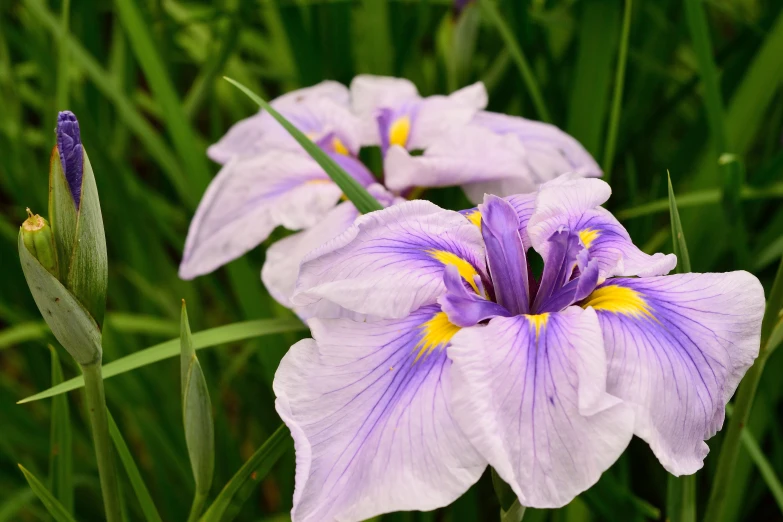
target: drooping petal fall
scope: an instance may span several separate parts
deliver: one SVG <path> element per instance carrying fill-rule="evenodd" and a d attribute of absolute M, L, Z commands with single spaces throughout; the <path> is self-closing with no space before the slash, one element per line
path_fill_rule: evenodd
<path fill-rule="evenodd" d="M 449 324 L 437 306 L 428 306 L 401 320 L 389 320 L 365 323 L 342 319 L 310 322 L 314 337 L 295 344 L 282 361 L 274 380 L 277 410 L 291 431 L 295 442 L 297 469 L 292 521 L 296 522 L 335 520 L 347 522 L 364 520 L 386 512 L 412 510 L 431 510 L 451 503 L 479 479 L 487 463 L 474 449 L 455 424 L 451 403 L 450 364 L 444 349 L 458 328 Z"/>
<path fill-rule="evenodd" d="M 445 292 L 443 276 L 445 266 L 454 265 L 469 284 L 475 285 L 474 275 L 486 279 L 483 243 L 479 229 L 459 213 L 445 210 L 427 201 L 412 201 L 361 216 L 348 231 L 309 254 L 302 263 L 293 302 L 297 306 L 307 306 L 326 300 L 358 313 L 388 318 L 402 318 L 422 306 L 435 303 L 437 298 Z"/>
<path fill-rule="evenodd" d="M 635 433 L 650 444 L 653 451 L 666 469 L 675 475 L 692 474 L 702 467 L 708 448 L 704 441 L 714 435 L 723 425 L 725 407 L 742 377 L 758 355 L 761 319 L 764 311 L 764 292 L 758 280 L 746 271 L 721 274 L 683 274 L 649 278 L 613 279 L 598 288 L 582 302 L 582 306 L 594 308 L 598 315 L 607 352 L 609 392 L 625 401 L 634 408 L 636 421 Z"/>
<path fill-rule="evenodd" d="M 594 484 L 605 470 L 620 456 L 631 439 L 633 427 L 633 412 L 618 399 L 606 393 L 606 367 L 602 339 L 595 312 L 572 307 L 563 312 L 492 319 L 487 326 L 463 329 L 453 338 L 447 354 L 452 361 L 453 408 L 457 422 L 473 444 L 517 494 L 522 505 L 541 508 L 561 507 Z"/>

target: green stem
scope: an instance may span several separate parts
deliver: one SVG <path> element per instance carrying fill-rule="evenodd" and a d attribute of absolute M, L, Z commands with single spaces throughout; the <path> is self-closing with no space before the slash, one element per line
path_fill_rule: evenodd
<path fill-rule="evenodd" d="M 706 522 L 722 520 L 725 502 L 733 473 L 738 459 L 742 431 L 747 423 L 754 398 L 767 359 L 763 351 L 745 376 L 739 388 L 733 414 L 730 419 L 725 438 L 721 446 L 718 465 L 706 511 L 703 520 Z"/>
<path fill-rule="evenodd" d="M 197 491 L 194 498 L 191 509 L 188 519 L 188 522 L 196 522 L 202 514 L 204 506 L 206 502 L 207 498 L 207 492 L 199 492 Z"/>
<path fill-rule="evenodd" d="M 96 362 L 81 367 L 84 377 L 88 412 L 92 429 L 96 455 L 107 522 L 122 522 L 120 500 L 117 476 L 108 429 L 108 421 L 103 382 L 101 359 Z"/>

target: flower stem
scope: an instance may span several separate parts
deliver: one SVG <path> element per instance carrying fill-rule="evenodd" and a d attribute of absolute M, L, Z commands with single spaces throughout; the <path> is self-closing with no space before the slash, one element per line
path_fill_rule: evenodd
<path fill-rule="evenodd" d="M 103 382 L 101 360 L 99 359 L 96 363 L 81 366 L 85 383 L 85 393 L 87 400 L 88 410 L 93 436 L 106 517 L 107 522 L 121 522 L 120 498 L 116 471 L 108 428 L 108 422 Z"/>
<path fill-rule="evenodd" d="M 207 498 L 207 493 L 203 493 L 197 491 L 194 497 L 190 513 L 188 518 L 188 522 L 196 522 L 202 514 L 204 506 L 206 502 Z"/>

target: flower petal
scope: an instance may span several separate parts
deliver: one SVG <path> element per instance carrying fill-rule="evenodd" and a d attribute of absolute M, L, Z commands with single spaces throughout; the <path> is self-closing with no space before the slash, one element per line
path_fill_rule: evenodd
<path fill-rule="evenodd" d="M 416 150 L 428 148 L 450 130 L 462 128 L 470 122 L 476 112 L 486 107 L 487 101 L 487 94 L 483 83 L 477 82 L 446 96 L 435 95 L 423 99 L 420 103 L 414 120 L 411 127 L 410 137 L 406 146 L 407 150 Z"/>
<path fill-rule="evenodd" d="M 600 329 L 594 312 L 571 307 L 562 312 L 544 315 L 492 319 L 487 326 L 463 329 L 453 338 L 447 354 L 452 361 L 453 408 L 457 422 L 473 444 L 517 494 L 522 505 L 541 508 L 561 507 L 594 484 L 600 476 L 622 453 L 632 437 L 633 419 L 631 410 L 618 399 L 605 393 L 606 369 Z"/>
<path fill-rule="evenodd" d="M 674 475 L 691 474 L 701 468 L 708 449 L 704 441 L 716 433 L 723 424 L 725 406 L 759 351 L 760 325 L 764 309 L 764 292 L 758 280 L 746 271 L 722 274 L 687 274 L 635 279 L 613 279 L 595 290 L 582 304 L 596 309 L 602 327 L 608 362 L 608 391 L 630 404 L 636 412 L 635 433 L 648 442 L 663 466 Z"/>
<path fill-rule="evenodd" d="M 179 272 L 182 279 L 190 279 L 210 272 L 253 248 L 266 238 L 276 226 L 283 225 L 292 229 L 306 228 L 317 223 L 339 200 L 341 191 L 312 159 L 302 154 L 283 151 L 273 151 L 253 158 L 234 159 L 224 166 L 208 188 L 191 223 Z"/>
<path fill-rule="evenodd" d="M 630 276 L 649 276 L 666 274 L 676 266 L 676 256 L 663 254 L 647 255 L 636 247 L 625 229 L 609 211 L 598 206 L 606 201 L 611 193 L 610 186 L 601 180 L 580 178 L 574 175 L 567 175 L 554 180 L 541 187 L 537 197 L 535 210 L 528 223 L 528 233 L 533 246 L 546 260 L 549 250 L 549 239 L 558 230 L 565 228 L 578 235 L 594 260 L 598 263 L 601 279 L 617 275 Z"/>
<path fill-rule="evenodd" d="M 273 100 L 271 105 L 304 132 L 316 138 L 332 133 L 343 142 L 343 146 L 353 152 L 358 151 L 358 121 L 348 110 L 348 90 L 344 85 L 333 81 L 324 81 L 314 86 L 292 91 Z M 222 164 L 226 163 L 235 156 L 252 156 L 273 148 L 282 148 L 299 151 L 302 149 L 272 116 L 260 111 L 254 115 L 238 122 L 215 144 L 209 147 L 207 153 L 212 160 Z"/>
<path fill-rule="evenodd" d="M 443 315 L 437 306 L 429 306 L 404 319 L 363 323 L 342 319 L 310 322 L 315 340 L 307 339 L 293 346 L 281 363 L 274 380 L 277 410 L 292 432 L 296 449 L 296 489 L 291 519 L 296 522 L 329 520 L 360 521 L 386 512 L 406 510 L 431 510 L 451 503 L 477 481 L 487 464 L 470 445 L 453 420 L 450 399 L 449 363 L 444 349 L 457 327 L 443 329 Z"/>
<path fill-rule="evenodd" d="M 287 237 L 276 242 L 267 249 L 265 262 L 261 273 L 262 281 L 272 296 L 283 306 L 291 308 L 304 320 L 313 317 L 326 318 L 353 317 L 360 319 L 359 315 L 347 313 L 341 307 L 325 301 L 322 306 L 294 307 L 291 301 L 294 291 L 302 259 L 309 253 L 346 231 L 360 215 L 352 203 L 346 201 L 329 211 L 322 220 L 309 229 Z M 369 192 L 385 206 L 402 202 L 402 198 L 395 198 L 378 183 L 368 187 Z"/>
<path fill-rule="evenodd" d="M 412 201 L 361 216 L 349 230 L 308 255 L 302 263 L 293 302 L 297 306 L 308 306 L 323 300 L 328 300 L 354 312 L 389 318 L 402 318 L 421 306 L 434 303 L 445 290 L 443 279 L 444 266 L 455 264 L 463 277 L 472 284 L 474 275 L 485 276 L 483 243 L 479 229 L 463 216 L 456 212 L 444 210 L 427 201 Z"/>

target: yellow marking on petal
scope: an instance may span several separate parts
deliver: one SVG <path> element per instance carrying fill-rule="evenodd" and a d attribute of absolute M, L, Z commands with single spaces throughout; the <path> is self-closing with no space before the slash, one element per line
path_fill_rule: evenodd
<path fill-rule="evenodd" d="M 318 184 L 333 183 L 332 179 L 326 178 L 327 179 L 321 178 L 317 178 L 309 180 L 305 183 L 310 184 Z"/>
<path fill-rule="evenodd" d="M 535 329 L 536 338 L 538 338 L 541 329 L 546 325 L 548 321 L 549 313 L 542 313 L 544 314 L 528 315 L 524 316 Z"/>
<path fill-rule="evenodd" d="M 458 272 L 463 279 L 468 282 L 478 295 L 479 291 L 474 279 L 474 276 L 479 275 L 471 263 L 450 252 L 434 249 L 426 251 L 428 254 L 445 266 L 452 265 L 456 266 Z"/>
<path fill-rule="evenodd" d="M 600 230 L 592 229 L 588 228 L 583 230 L 578 233 L 579 237 L 583 244 L 585 248 L 589 248 L 592 243 L 598 238 L 600 234 Z"/>
<path fill-rule="evenodd" d="M 468 214 L 466 214 L 467 219 L 481 230 L 482 216 L 480 211 L 476 209 Z"/>
<path fill-rule="evenodd" d="M 404 147 L 408 141 L 411 124 L 411 119 L 407 116 L 402 116 L 394 121 L 389 128 L 389 145 L 398 145 Z"/>
<path fill-rule="evenodd" d="M 596 310 L 600 310 L 627 315 L 638 318 L 646 317 L 657 320 L 651 313 L 649 304 L 647 303 L 642 294 L 628 287 L 613 285 L 608 285 L 595 290 L 580 304 L 584 308 L 591 306 Z"/>
<path fill-rule="evenodd" d="M 333 136 L 332 141 L 332 146 L 335 152 L 342 155 L 348 156 L 350 153 L 348 149 L 339 138 Z"/>
<path fill-rule="evenodd" d="M 445 347 L 460 328 L 449 321 L 446 312 L 438 312 L 429 320 L 421 325 L 422 335 L 421 339 L 415 348 L 418 349 L 418 353 L 414 361 L 415 364 L 422 356 L 426 356 L 439 348 Z"/>

